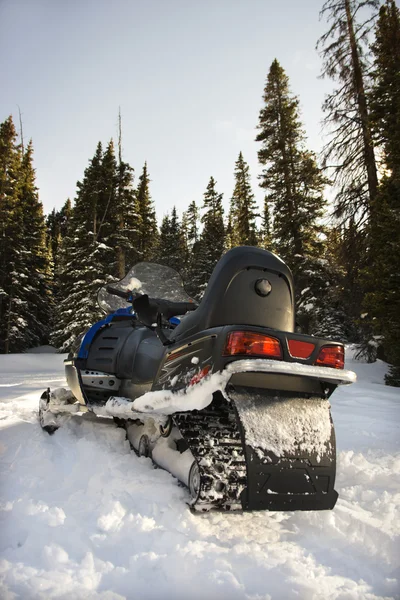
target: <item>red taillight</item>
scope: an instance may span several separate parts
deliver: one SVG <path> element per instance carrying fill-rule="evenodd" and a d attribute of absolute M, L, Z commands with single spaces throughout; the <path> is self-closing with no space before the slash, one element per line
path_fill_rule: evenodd
<path fill-rule="evenodd" d="M 292 357 L 296 358 L 307 359 L 310 357 L 315 347 L 315 344 L 298 340 L 289 339 L 288 342 L 289 351 Z"/>
<path fill-rule="evenodd" d="M 268 336 L 253 332 L 247 331 L 235 331 L 228 334 L 223 354 L 225 356 L 237 355 L 258 356 L 280 359 L 282 358 L 282 352 L 279 340 Z"/>
<path fill-rule="evenodd" d="M 317 360 L 315 364 L 321 366 L 325 366 L 340 369 L 344 369 L 344 348 L 341 346 L 335 346 L 325 346 L 321 349 Z"/>

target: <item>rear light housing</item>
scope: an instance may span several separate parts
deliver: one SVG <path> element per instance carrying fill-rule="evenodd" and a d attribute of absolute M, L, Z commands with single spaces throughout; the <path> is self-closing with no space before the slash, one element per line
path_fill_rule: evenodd
<path fill-rule="evenodd" d="M 293 358 L 308 359 L 311 355 L 315 348 L 315 344 L 307 342 L 300 340 L 288 339 L 288 346 L 290 354 Z"/>
<path fill-rule="evenodd" d="M 282 359 L 282 350 L 280 342 L 278 339 L 265 335 L 249 331 L 233 331 L 228 334 L 223 352 L 223 356 L 234 356 L 238 355 L 266 357 L 277 359 Z"/>
<path fill-rule="evenodd" d="M 321 348 L 320 352 L 315 364 L 319 366 L 324 366 L 339 369 L 344 369 L 344 347 L 335 345 L 329 345 Z"/>

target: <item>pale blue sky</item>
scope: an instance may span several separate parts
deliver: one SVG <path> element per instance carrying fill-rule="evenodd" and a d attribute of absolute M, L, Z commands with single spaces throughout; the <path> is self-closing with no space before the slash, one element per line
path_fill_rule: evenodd
<path fill-rule="evenodd" d="M 256 180 L 261 169 L 257 161 L 258 144 L 254 141 L 266 76 L 273 58 L 278 59 L 290 77 L 292 91 L 298 94 L 310 148 L 317 151 L 321 148 L 321 104 L 325 93 L 331 89 L 331 83 L 319 80 L 320 60 L 314 48 L 317 40 L 326 27 L 318 18 L 322 0 L 138 0 L 0 0 L 0 66 L 2 86 L 0 97 L 0 122 L 12 114 L 18 123 L 18 104 L 23 114 L 24 137 L 33 139 L 38 187 L 45 211 L 61 207 L 67 197 L 74 198 L 77 180 L 81 178 L 99 140 L 106 144 L 111 137 L 117 138 L 118 107 L 122 106 L 123 156 L 134 167 L 136 182 L 146 159 L 151 179 L 151 191 L 159 218 L 175 204 L 181 212 L 194 199 L 200 204 L 210 176 L 216 178 L 218 191 L 224 193 L 224 204 L 227 208 L 233 187 L 234 164 L 240 150 L 250 166 L 256 199 L 261 203 L 264 195 Z"/>

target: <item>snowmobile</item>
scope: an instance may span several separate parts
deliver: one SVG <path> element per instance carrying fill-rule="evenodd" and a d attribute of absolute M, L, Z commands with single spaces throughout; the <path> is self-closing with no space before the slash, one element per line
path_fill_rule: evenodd
<path fill-rule="evenodd" d="M 99 291 L 98 302 L 108 315 L 79 338 L 64 364 L 69 388 L 43 392 L 38 413 L 42 427 L 51 434 L 59 427 L 65 415 L 89 411 L 98 416 L 112 417 L 125 428 L 131 445 L 138 455 L 152 458 L 155 464 L 167 470 L 188 487 L 192 510 L 321 510 L 334 508 L 338 495 L 334 488 L 336 467 L 335 434 L 328 401 L 337 386 L 354 382 L 355 374 L 344 369 L 344 345 L 296 332 L 293 276 L 287 265 L 273 253 L 254 247 L 243 246 L 228 251 L 216 265 L 199 306 L 188 296 L 178 273 L 167 266 L 143 262 L 135 265 L 121 281 L 106 286 Z"/>

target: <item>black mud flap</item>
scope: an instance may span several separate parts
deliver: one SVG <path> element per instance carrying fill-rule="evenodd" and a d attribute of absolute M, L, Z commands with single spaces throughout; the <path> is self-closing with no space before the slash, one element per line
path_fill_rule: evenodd
<path fill-rule="evenodd" d="M 293 392 L 273 391 L 264 389 L 233 387 L 229 385 L 228 394 L 236 409 L 246 462 L 247 484 L 240 496 L 243 510 L 331 510 L 335 505 L 338 495 L 334 488 L 336 469 L 336 450 L 335 435 L 331 417 L 329 400 L 318 397 L 294 396 Z"/>

